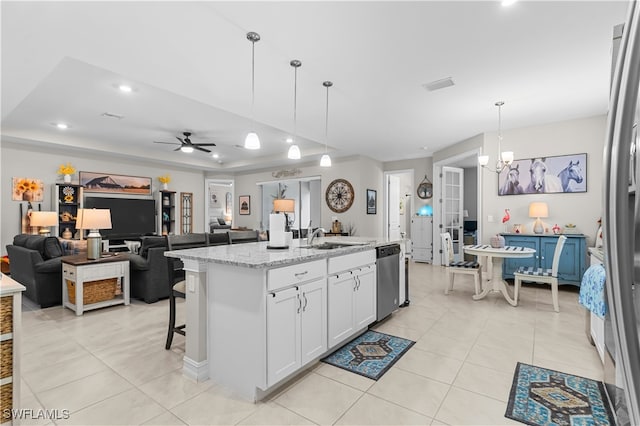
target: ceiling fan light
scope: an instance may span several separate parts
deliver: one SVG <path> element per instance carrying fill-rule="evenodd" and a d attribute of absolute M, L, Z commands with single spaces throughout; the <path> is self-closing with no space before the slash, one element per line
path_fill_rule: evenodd
<path fill-rule="evenodd" d="M 301 152 L 299 148 L 296 144 L 292 144 L 294 145 L 291 145 L 288 151 L 288 158 L 290 159 L 299 160 L 301 157 Z"/>
<path fill-rule="evenodd" d="M 329 155 L 328 154 L 324 154 L 321 158 L 320 162 L 320 166 L 323 167 L 331 167 L 332 165 L 331 159 Z"/>
<path fill-rule="evenodd" d="M 195 150 L 193 149 L 195 148 L 187 146 L 183 146 L 179 149 L 183 152 L 186 153 L 191 153 Z"/>
<path fill-rule="evenodd" d="M 246 137 L 245 139 L 244 146 L 245 149 L 255 150 L 260 149 L 260 141 L 258 135 L 254 132 L 249 132 Z"/>

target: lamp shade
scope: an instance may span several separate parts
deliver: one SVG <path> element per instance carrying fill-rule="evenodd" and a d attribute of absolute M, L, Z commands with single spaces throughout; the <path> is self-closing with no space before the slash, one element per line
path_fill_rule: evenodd
<path fill-rule="evenodd" d="M 249 132 L 246 137 L 245 139 L 244 148 L 246 149 L 255 150 L 260 149 L 260 141 L 258 136 L 257 133 L 253 132 Z"/>
<path fill-rule="evenodd" d="M 273 205 L 274 211 L 279 212 L 291 213 L 295 212 L 295 200 L 291 199 L 276 199 L 273 201 Z"/>
<path fill-rule="evenodd" d="M 546 203 L 544 202 L 534 202 L 529 205 L 529 217 L 534 218 L 544 218 L 548 217 L 548 207 Z"/>
<path fill-rule="evenodd" d="M 30 218 L 30 226 L 46 227 L 53 226 L 58 224 L 58 217 L 56 212 L 52 211 L 32 211 Z"/>
<path fill-rule="evenodd" d="M 79 209 L 78 211 L 77 224 L 76 229 L 87 229 L 91 230 L 98 229 L 112 229 L 110 210 L 108 209 Z"/>

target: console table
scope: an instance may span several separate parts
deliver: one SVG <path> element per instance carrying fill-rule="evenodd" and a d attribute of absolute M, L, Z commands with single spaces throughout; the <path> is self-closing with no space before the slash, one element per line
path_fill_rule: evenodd
<path fill-rule="evenodd" d="M 537 254 L 530 258 L 517 258 L 505 259 L 503 266 L 503 278 L 514 278 L 514 273 L 520 266 L 552 269 L 553 256 L 559 235 L 547 234 L 526 234 L 504 233 L 505 245 L 533 248 Z M 571 284 L 579 287 L 586 268 L 586 237 L 582 234 L 564 234 L 567 238 L 560 259 L 558 274 L 559 284 Z"/>
<path fill-rule="evenodd" d="M 62 261 L 63 274 L 62 281 L 63 306 L 73 310 L 79 317 L 84 311 L 119 304 L 129 305 L 130 301 L 129 268 L 128 254 L 110 253 L 99 259 L 93 260 L 87 259 L 86 254 L 63 256 Z M 120 280 L 122 291 L 118 295 L 114 292 L 115 297 L 84 305 L 84 286 L 92 282 L 114 278 Z M 67 281 L 75 284 L 74 304 L 70 300 Z"/>

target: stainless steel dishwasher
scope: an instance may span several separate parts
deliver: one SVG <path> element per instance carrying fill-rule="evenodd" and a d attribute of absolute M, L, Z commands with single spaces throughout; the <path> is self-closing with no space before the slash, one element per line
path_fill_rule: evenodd
<path fill-rule="evenodd" d="M 388 245 L 380 246 L 376 248 L 377 303 L 377 321 L 382 320 L 394 311 L 399 308 L 399 255 L 401 251 L 399 244 L 390 244 Z"/>

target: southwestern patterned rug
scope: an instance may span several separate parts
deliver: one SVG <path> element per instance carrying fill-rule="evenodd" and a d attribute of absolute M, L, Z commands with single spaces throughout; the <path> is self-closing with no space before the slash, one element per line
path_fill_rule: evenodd
<path fill-rule="evenodd" d="M 550 425 L 576 426 L 581 425 L 615 425 L 602 382 L 522 363 L 518 363 L 516 368 L 505 417 L 533 426 Z"/>
<path fill-rule="evenodd" d="M 374 331 L 370 330 L 346 344 L 336 351 L 321 360 L 321 361 L 372 379 L 377 380 L 416 342 L 410 340 Z"/>

